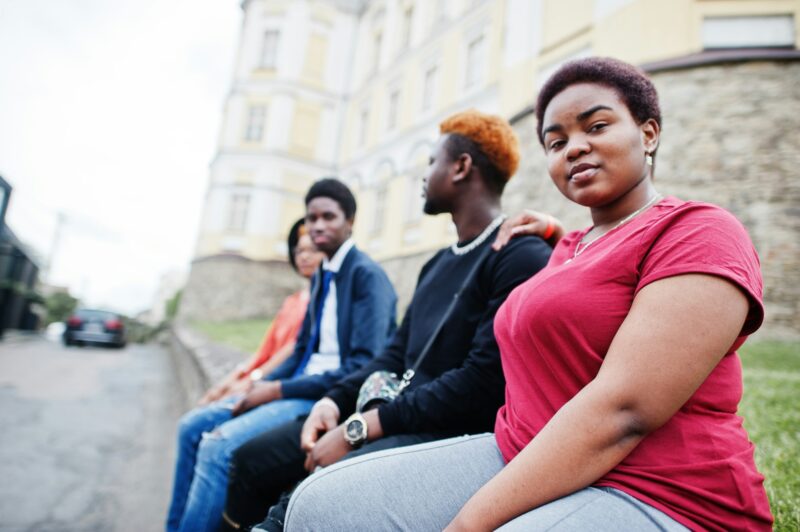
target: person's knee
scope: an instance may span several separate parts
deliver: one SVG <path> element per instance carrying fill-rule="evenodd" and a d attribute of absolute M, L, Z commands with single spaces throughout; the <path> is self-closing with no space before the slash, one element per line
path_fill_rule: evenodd
<path fill-rule="evenodd" d="M 248 446 L 246 444 L 233 452 L 230 460 L 229 473 L 229 492 L 234 491 L 239 491 L 253 484 L 252 480 L 260 475 L 261 469 L 257 467 L 258 461 L 257 457 L 252 455 Z"/>
<path fill-rule="evenodd" d="M 229 455 L 231 454 L 230 443 L 221 431 L 216 430 L 203 433 L 198 449 L 197 458 L 198 466 L 205 467 L 221 467 L 227 471 L 227 465 L 229 462 Z"/>
<path fill-rule="evenodd" d="M 334 472 L 323 471 L 310 477 L 300 484 L 291 497 L 285 516 L 285 530 L 324 530 L 329 523 L 334 512 L 344 510 L 339 504 L 348 502 L 346 498 L 336 497 L 337 493 L 341 494 L 349 491 L 346 485 L 347 475 L 338 475 Z"/>
<path fill-rule="evenodd" d="M 183 443 L 197 442 L 200 438 L 203 430 L 198 425 L 196 421 L 196 417 L 193 412 L 188 412 L 181 417 L 178 423 L 178 427 L 177 429 L 179 441 Z"/>

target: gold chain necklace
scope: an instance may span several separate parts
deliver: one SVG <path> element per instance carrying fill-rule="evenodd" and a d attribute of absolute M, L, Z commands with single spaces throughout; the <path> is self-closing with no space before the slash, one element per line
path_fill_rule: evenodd
<path fill-rule="evenodd" d="M 581 247 L 583 243 L 583 239 L 580 240 L 576 246 L 572 257 L 565 262 L 568 263 L 575 259 L 594 243 L 608 234 L 631 220 L 662 198 L 658 192 L 654 197 L 649 200 L 646 204 L 621 220 L 610 229 L 604 233 L 596 237 Z"/>

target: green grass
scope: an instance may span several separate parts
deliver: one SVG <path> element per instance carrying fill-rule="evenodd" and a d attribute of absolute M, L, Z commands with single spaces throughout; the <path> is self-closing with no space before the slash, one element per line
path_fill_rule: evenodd
<path fill-rule="evenodd" d="M 740 411 L 751 439 L 756 444 L 756 459 L 759 470 L 767 478 L 765 483 L 775 521 L 775 531 L 800 531 L 800 342 L 758 342 L 746 343 L 740 353 L 744 368 L 744 395 Z M 257 349 L 270 320 L 261 319 L 220 323 L 196 322 L 194 326 L 214 341 L 235 347 L 249 353 Z"/>
<path fill-rule="evenodd" d="M 200 321 L 191 323 L 192 327 L 204 334 L 215 342 L 236 348 L 247 353 L 253 353 L 260 345 L 265 333 L 271 322 L 269 319 L 252 319 L 223 322 L 212 322 Z"/>
<path fill-rule="evenodd" d="M 759 469 L 766 479 L 765 483 L 775 521 L 775 531 L 800 531 L 800 342 L 755 342 L 746 344 L 740 351 L 744 369 L 744 395 L 739 411 L 745 420 L 745 426 L 756 447 L 756 461 Z"/>

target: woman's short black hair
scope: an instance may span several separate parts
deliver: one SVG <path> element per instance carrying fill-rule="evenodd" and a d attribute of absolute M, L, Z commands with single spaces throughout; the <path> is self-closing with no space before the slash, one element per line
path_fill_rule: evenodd
<path fill-rule="evenodd" d="M 656 89 L 644 72 L 635 66 L 613 58 L 593 57 L 566 62 L 545 83 L 539 93 L 535 109 L 537 120 L 537 132 L 540 142 L 544 145 L 542 133 L 543 125 L 543 116 L 547 106 L 555 96 L 570 86 L 581 83 L 594 83 L 606 86 L 616 91 L 637 123 L 641 124 L 652 118 L 661 126 L 661 113 Z"/>
<path fill-rule="evenodd" d="M 291 266 L 297 271 L 296 259 L 295 258 L 296 248 L 299 242 L 300 237 L 304 234 L 305 218 L 301 218 L 294 223 L 289 232 L 287 240 L 288 251 L 288 255 Z"/>
<path fill-rule="evenodd" d="M 329 177 L 318 180 L 311 187 L 305 197 L 305 201 L 306 207 L 314 199 L 318 197 L 326 197 L 332 199 L 338 203 L 344 212 L 346 219 L 351 220 L 354 218 L 356 211 L 356 201 L 351 191 L 344 183 L 337 179 Z"/>

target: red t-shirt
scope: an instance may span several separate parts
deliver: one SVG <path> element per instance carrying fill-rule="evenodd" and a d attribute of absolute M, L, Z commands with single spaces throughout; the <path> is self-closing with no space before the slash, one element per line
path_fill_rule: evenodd
<path fill-rule="evenodd" d="M 731 281 L 749 297 L 751 307 L 739 339 L 685 405 L 663 426 L 646 437 L 622 462 L 594 485 L 615 487 L 662 511 L 689 528 L 719 530 L 770 529 L 772 518 L 763 482 L 753 460 L 754 449 L 736 413 L 742 393 L 741 361 L 734 350 L 763 322 L 762 283 L 758 258 L 745 229 L 731 214 L 713 205 L 666 198 L 628 223 L 606 234 L 569 263 L 576 245 L 588 230 L 570 233 L 559 242 L 546 268 L 513 291 L 496 315 L 495 330 L 507 383 L 505 405 L 497 412 L 496 440 L 506 461 L 510 461 L 533 439 L 553 415 L 597 375 L 607 350 L 641 288 L 662 278 L 689 273 L 713 274 Z"/>

